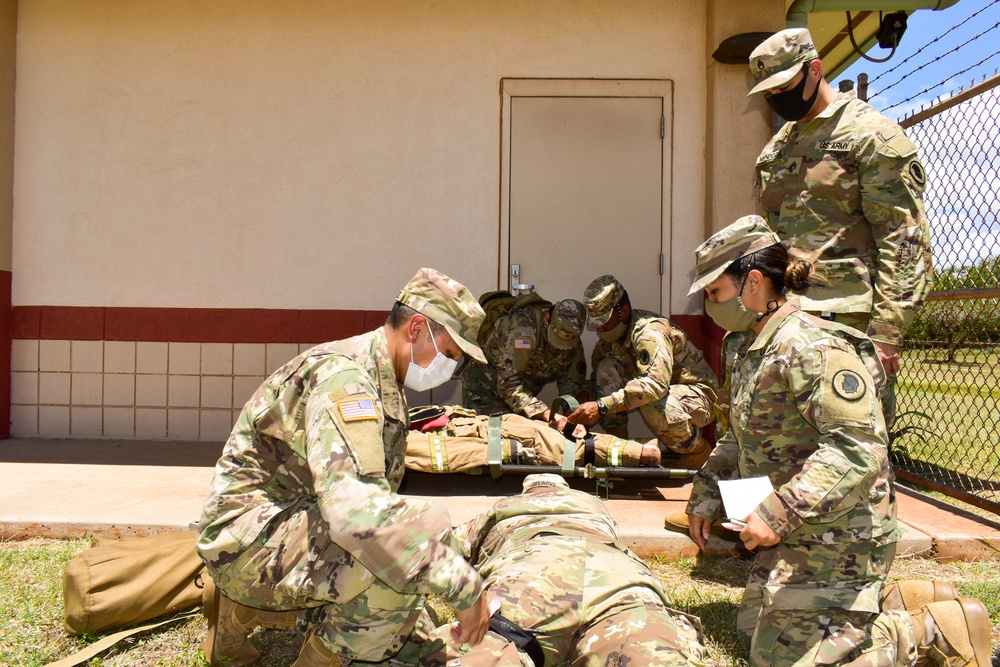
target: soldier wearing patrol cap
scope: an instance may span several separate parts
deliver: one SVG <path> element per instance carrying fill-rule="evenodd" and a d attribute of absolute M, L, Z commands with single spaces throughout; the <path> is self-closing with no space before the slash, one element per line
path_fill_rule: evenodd
<path fill-rule="evenodd" d="M 475 644 L 487 632 L 488 616 L 480 577 L 451 545 L 449 514 L 438 505 L 396 495 L 404 470 L 408 414 L 403 385 L 422 392 L 449 379 L 463 354 L 485 361 L 475 339 L 485 314 L 466 287 L 433 269 L 421 269 L 399 293 L 385 326 L 363 335 L 310 348 L 272 374 L 245 405 L 218 463 L 199 526 L 197 548 L 215 584 L 206 603 L 210 626 L 204 653 L 212 664 L 251 665 L 260 657 L 247 635 L 273 611 L 292 611 L 306 637 L 295 667 L 359 661 L 417 664 L 421 631 L 428 625 L 424 604 L 427 594 L 441 596 L 457 610 L 460 639 Z"/>
<path fill-rule="evenodd" d="M 895 406 L 892 387 L 900 365 L 898 351 L 906 328 L 930 289 L 932 273 L 930 235 L 922 199 L 926 177 L 915 146 L 898 125 L 850 93 L 837 93 L 823 78 L 823 66 L 807 29 L 789 29 L 778 32 L 759 45 L 750 56 L 750 67 L 756 82 L 749 95 L 763 94 L 770 107 L 787 121 L 757 158 L 756 175 L 761 214 L 789 247 L 793 257 L 813 262 L 815 270 L 812 283 L 799 298 L 802 309 L 851 326 L 869 335 L 889 376 L 884 398 L 887 422 L 891 425 Z"/>
<path fill-rule="evenodd" d="M 748 549 L 757 551 L 737 620 L 737 629 L 750 644 L 752 665 L 912 665 L 920 654 L 936 655 L 942 665 L 989 665 L 989 620 L 981 601 L 954 598 L 954 590 L 944 587 L 910 597 L 913 585 L 879 599 L 899 539 L 892 469 L 888 459 L 886 429 L 877 392 L 885 376 L 871 340 L 856 329 L 807 314 L 786 297 L 786 290 L 799 291 L 809 286 L 811 264 L 793 259 L 760 216 L 745 216 L 710 238 L 695 251 L 697 277 L 690 292 L 705 291 L 707 313 L 737 341 L 726 364 L 731 380 L 729 427 L 696 477 L 688 507 L 691 538 L 703 549 L 712 523 L 724 517 L 718 481 L 765 476 L 775 489 L 747 516 L 728 517 L 746 522 L 738 535 Z M 907 607 L 906 600 L 919 601 L 919 608 Z"/>
<path fill-rule="evenodd" d="M 626 290 L 613 275 L 604 275 L 591 282 L 583 294 L 588 316 L 587 328 L 596 329 L 599 340 L 592 354 L 592 379 L 596 384 L 598 399 L 582 404 L 570 417 L 571 422 L 589 425 L 600 421 L 608 433 L 627 439 L 627 413 L 636 408 L 657 439 L 662 453 L 696 454 L 708 447 L 707 442 L 701 435 L 701 429 L 714 421 L 713 406 L 718 388 L 713 372 L 682 330 L 665 318 L 648 311 L 632 309 Z"/>
<path fill-rule="evenodd" d="M 482 349 L 488 364 L 469 364 L 463 374 L 463 405 L 483 415 L 512 413 L 554 424 L 561 431 L 567 424 L 565 417 L 551 412 L 549 406 L 537 396 L 547 384 L 555 382 L 559 394 L 580 395 L 586 387 L 586 362 L 580 336 L 586 317 L 583 304 L 573 299 L 562 300 L 553 305 L 539 298 L 498 317 L 485 336 L 480 337 Z"/>

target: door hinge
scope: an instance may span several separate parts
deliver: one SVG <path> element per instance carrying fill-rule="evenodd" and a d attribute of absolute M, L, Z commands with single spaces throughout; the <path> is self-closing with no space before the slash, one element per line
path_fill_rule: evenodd
<path fill-rule="evenodd" d="M 665 118 L 661 116 L 660 123 L 660 134 L 661 138 L 665 138 Z"/>
<path fill-rule="evenodd" d="M 659 274 L 662 276 L 664 272 L 664 254 L 660 252 L 659 259 Z"/>

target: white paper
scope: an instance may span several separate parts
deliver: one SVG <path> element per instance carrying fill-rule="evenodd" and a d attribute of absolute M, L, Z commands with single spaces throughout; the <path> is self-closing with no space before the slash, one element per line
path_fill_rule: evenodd
<path fill-rule="evenodd" d="M 735 480 L 720 480 L 718 484 L 725 510 L 725 517 L 743 520 L 751 514 L 760 503 L 773 492 L 773 488 L 768 477 L 755 477 Z"/>

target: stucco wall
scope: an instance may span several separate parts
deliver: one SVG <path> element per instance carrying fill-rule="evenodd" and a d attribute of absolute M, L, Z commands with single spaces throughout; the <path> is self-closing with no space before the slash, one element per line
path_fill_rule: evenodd
<path fill-rule="evenodd" d="M 705 5 L 698 1 L 632 0 L 369 2 L 236 0 L 34 0 L 22 3 L 18 17 L 13 279 L 13 305 L 349 309 L 388 308 L 396 291 L 422 264 L 439 267 L 479 292 L 496 287 L 499 195 L 499 82 L 502 77 L 654 78 L 674 80 L 673 280 L 688 275 L 692 247 L 704 237 L 706 112 Z"/>

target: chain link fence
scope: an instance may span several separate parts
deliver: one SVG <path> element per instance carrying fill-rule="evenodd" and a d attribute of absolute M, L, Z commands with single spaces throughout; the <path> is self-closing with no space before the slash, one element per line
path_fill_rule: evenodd
<path fill-rule="evenodd" d="M 936 273 L 933 291 L 909 328 L 903 354 L 903 366 L 897 385 L 897 419 L 891 430 L 893 460 L 900 477 L 1000 515 L 1000 278 L 1000 132 L 996 119 L 1000 117 L 1000 76 L 995 76 L 899 122 L 918 145 L 926 174 L 925 205 L 930 224 Z"/>

